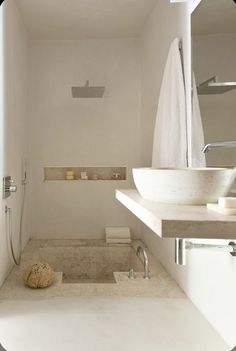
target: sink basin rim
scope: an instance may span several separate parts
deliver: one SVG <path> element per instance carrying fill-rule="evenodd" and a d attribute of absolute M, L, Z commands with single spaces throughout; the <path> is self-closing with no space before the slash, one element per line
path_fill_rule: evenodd
<path fill-rule="evenodd" d="M 172 167 L 168 168 L 161 168 L 143 167 L 139 167 L 141 168 L 136 167 L 131 170 L 144 170 L 161 171 L 219 171 L 224 170 L 222 171 L 229 170 L 235 170 L 236 173 L 236 167 L 215 167 L 195 167 L 177 168 Z"/>
<path fill-rule="evenodd" d="M 211 167 L 197 168 L 156 168 L 145 167 L 141 168 L 133 168 L 133 176 L 136 187 L 141 196 L 145 199 L 161 203 L 166 203 L 180 205 L 204 205 L 208 203 L 216 203 L 219 197 L 226 196 L 233 184 L 236 176 L 236 168 Z"/>

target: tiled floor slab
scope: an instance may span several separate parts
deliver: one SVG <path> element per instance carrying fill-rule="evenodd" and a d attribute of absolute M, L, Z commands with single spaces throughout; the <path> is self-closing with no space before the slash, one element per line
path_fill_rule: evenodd
<path fill-rule="evenodd" d="M 122 298 L 73 297 L 69 298 L 57 298 L 32 301 L 6 301 L 0 303 L 0 341 L 8 351 L 116 351 L 229 351 L 228 347 L 195 307 L 187 299 L 159 298 Z"/>

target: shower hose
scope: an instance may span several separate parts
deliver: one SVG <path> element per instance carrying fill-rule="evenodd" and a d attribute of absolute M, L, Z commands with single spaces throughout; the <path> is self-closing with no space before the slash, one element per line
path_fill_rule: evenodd
<path fill-rule="evenodd" d="M 26 180 L 22 180 L 22 198 L 20 212 L 20 218 L 19 237 L 18 244 L 17 253 L 15 252 L 13 242 L 12 218 L 12 210 L 11 208 L 6 206 L 5 208 L 5 212 L 7 216 L 6 221 L 6 230 L 9 241 L 11 257 L 13 261 L 16 265 L 19 265 L 21 261 L 22 240 L 22 228 L 23 220 L 24 208 L 25 200 L 26 184 Z"/>

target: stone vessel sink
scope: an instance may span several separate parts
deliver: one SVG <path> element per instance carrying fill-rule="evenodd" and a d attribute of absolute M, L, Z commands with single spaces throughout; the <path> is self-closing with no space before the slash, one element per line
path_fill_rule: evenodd
<path fill-rule="evenodd" d="M 236 175 L 236 169 L 222 168 L 185 168 L 181 169 L 167 168 L 153 169 L 155 168 L 133 168 L 133 178 L 138 191 L 143 198 L 149 200 L 162 203 L 186 205 L 204 205 L 207 203 L 213 203 L 217 202 L 219 197 L 227 195 L 234 182 Z"/>

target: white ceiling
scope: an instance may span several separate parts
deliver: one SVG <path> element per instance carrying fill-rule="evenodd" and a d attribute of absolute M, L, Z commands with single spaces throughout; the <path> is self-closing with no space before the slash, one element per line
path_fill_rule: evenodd
<path fill-rule="evenodd" d="M 78 39 L 101 38 L 107 38 L 130 37 L 137 36 L 141 31 L 148 17 L 156 5 L 158 0 L 39 0 L 15 0 L 22 15 L 27 28 L 32 38 L 37 39 Z"/>
<path fill-rule="evenodd" d="M 207 34 L 230 33 L 236 33 L 236 5 L 233 0 L 203 0 L 198 7 L 197 7 L 192 16 L 192 28 L 193 34 Z"/>

